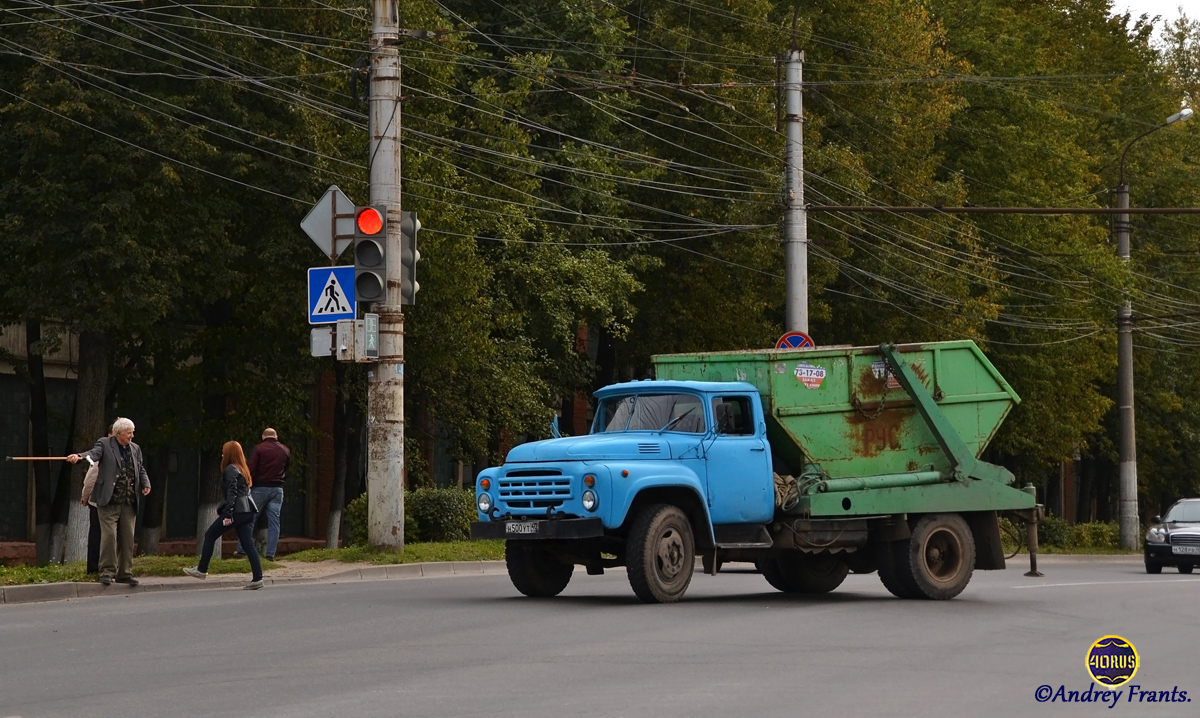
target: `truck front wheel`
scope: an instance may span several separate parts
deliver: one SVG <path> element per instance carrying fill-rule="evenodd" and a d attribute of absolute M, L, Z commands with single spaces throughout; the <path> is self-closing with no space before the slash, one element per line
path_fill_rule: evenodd
<path fill-rule="evenodd" d="M 574 568 L 573 564 L 561 562 L 550 551 L 533 541 L 507 540 L 505 546 L 505 557 L 507 570 L 514 587 L 522 594 L 532 597 L 553 597 L 562 592 L 570 581 Z"/>
<path fill-rule="evenodd" d="M 763 559 L 756 564 L 766 579 L 774 588 L 787 593 L 821 594 L 830 592 L 840 586 L 849 572 L 848 566 L 839 558 L 827 553 L 819 554 L 788 553 L 775 558 Z"/>
<path fill-rule="evenodd" d="M 964 519 L 956 513 L 922 515 L 913 528 L 906 550 L 901 556 L 901 568 L 908 582 L 915 586 L 921 597 L 938 600 L 950 599 L 962 592 L 970 581 L 975 563 L 975 549 L 973 537 Z"/>
<path fill-rule="evenodd" d="M 626 566 L 630 584 L 638 598 L 647 603 L 672 603 L 682 597 L 688 587 L 694 571 L 695 551 L 693 532 L 686 514 L 677 507 L 666 504 L 656 504 L 647 507 L 637 516 L 631 527 L 627 541 Z"/>

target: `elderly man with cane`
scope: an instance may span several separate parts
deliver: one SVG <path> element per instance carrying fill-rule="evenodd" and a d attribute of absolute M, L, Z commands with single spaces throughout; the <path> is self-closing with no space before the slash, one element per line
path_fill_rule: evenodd
<path fill-rule="evenodd" d="M 66 459 L 72 465 L 86 457 L 99 466 L 91 500 L 96 504 L 101 532 L 99 568 L 100 573 L 99 582 L 105 586 L 115 582 L 136 586 L 139 582 L 132 575 L 132 562 L 135 526 L 140 497 L 150 493 L 151 487 L 140 447 L 132 441 L 135 427 L 132 421 L 122 417 L 114 422 L 111 436 L 99 439 L 90 451 L 69 455 Z"/>

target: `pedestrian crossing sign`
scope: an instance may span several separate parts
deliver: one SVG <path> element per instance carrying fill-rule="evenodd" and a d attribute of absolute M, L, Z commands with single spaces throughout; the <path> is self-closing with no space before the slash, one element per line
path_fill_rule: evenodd
<path fill-rule="evenodd" d="M 308 269 L 308 304 L 310 324 L 322 324 L 335 323 L 341 319 L 356 319 L 356 306 L 354 292 L 355 271 L 353 266 L 339 266 L 312 268 Z"/>

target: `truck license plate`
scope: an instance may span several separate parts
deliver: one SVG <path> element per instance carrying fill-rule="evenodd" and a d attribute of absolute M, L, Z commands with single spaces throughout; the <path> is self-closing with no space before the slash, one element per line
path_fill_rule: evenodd
<path fill-rule="evenodd" d="M 1191 554 L 1200 555 L 1200 546 L 1172 546 L 1172 553 L 1177 554 Z"/>
<path fill-rule="evenodd" d="M 527 522 L 511 522 L 506 525 L 506 534 L 526 535 L 535 534 L 538 532 L 538 522 L 533 521 Z"/>

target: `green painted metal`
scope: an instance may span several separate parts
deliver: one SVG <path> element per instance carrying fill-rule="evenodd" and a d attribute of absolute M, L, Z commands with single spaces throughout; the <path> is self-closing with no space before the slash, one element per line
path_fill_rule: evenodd
<path fill-rule="evenodd" d="M 885 350 L 878 347 L 849 347 L 662 355 L 653 358 L 659 379 L 749 382 L 758 388 L 767 411 L 767 432 L 773 448 L 795 468 L 816 462 L 830 479 L 933 472 L 964 482 L 974 477 L 998 486 L 1012 479 L 1007 471 L 977 460 L 1012 407 L 1021 400 L 972 340 L 902 345 Z"/>
<path fill-rule="evenodd" d="M 792 512 L 821 518 L 872 516 L 917 513 L 984 511 L 1004 511 L 1036 508 L 1036 497 L 1021 490 L 990 481 L 970 480 L 966 482 L 950 481 L 932 485 L 874 489 L 845 492 L 809 494 L 801 497 L 799 506 Z"/>
<path fill-rule="evenodd" d="M 852 477 L 824 480 L 816 484 L 813 490 L 817 492 L 845 492 L 869 489 L 890 488 L 916 486 L 938 483 L 946 480 L 945 476 L 939 472 L 929 471 L 864 477 Z"/>

